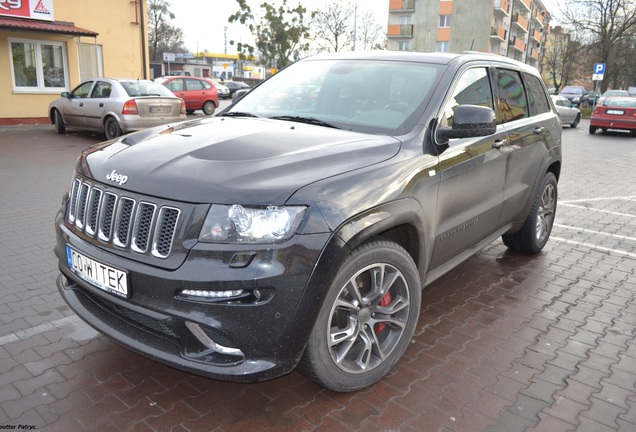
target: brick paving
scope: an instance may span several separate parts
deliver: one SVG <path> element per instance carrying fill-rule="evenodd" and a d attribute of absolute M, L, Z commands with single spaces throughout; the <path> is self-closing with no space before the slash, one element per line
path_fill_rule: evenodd
<path fill-rule="evenodd" d="M 1 429 L 57 431 L 355 431 L 532 432 L 636 430 L 636 348 L 634 329 L 636 321 L 636 190 L 635 186 L 636 140 L 616 135 L 588 137 L 585 120 L 578 129 L 564 129 L 564 164 L 560 187 L 560 204 L 552 239 L 541 254 L 533 256 L 509 252 L 499 240 L 424 290 L 419 324 L 410 346 L 401 362 L 379 383 L 358 393 L 340 394 L 325 390 L 296 372 L 262 384 L 235 384 L 206 379 L 166 367 L 123 349 L 79 320 L 60 298 L 55 287 L 56 263 L 52 250 L 54 240 L 53 221 L 63 190 L 69 186 L 72 163 L 80 150 L 103 137 L 82 133 L 59 136 L 48 126 L 0 128 L 0 245 L 0 425 Z"/>

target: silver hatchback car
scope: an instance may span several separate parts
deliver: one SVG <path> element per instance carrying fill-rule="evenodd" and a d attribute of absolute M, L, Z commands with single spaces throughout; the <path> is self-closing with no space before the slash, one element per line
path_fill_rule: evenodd
<path fill-rule="evenodd" d="M 70 92 L 64 92 L 49 104 L 48 112 L 51 123 L 55 125 L 57 132 L 61 134 L 65 133 L 67 127 L 103 132 L 109 140 L 129 132 L 140 130 L 149 127 L 186 120 L 186 109 L 184 101 L 176 96 L 168 89 L 160 84 L 148 80 L 95 78 L 82 83 Z"/>

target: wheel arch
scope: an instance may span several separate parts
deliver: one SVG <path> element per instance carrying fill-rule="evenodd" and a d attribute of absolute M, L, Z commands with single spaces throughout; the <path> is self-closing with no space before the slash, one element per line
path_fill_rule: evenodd
<path fill-rule="evenodd" d="M 384 204 L 365 211 L 349 219 L 334 232 L 345 244 L 348 250 L 352 250 L 373 238 L 380 237 L 393 242 L 404 248 L 414 261 L 419 271 L 421 280 L 423 281 L 430 253 L 425 247 L 433 242 L 425 241 L 425 233 L 430 231 L 430 227 L 426 226 L 422 216 L 424 212 L 419 202 L 411 198 L 407 198 Z"/>

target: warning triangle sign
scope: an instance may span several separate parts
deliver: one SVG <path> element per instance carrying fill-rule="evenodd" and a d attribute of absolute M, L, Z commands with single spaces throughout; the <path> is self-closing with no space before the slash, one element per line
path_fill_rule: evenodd
<path fill-rule="evenodd" d="M 50 12 L 45 6 L 43 3 L 43 0 L 39 0 L 33 11 L 39 13 L 50 14 Z"/>

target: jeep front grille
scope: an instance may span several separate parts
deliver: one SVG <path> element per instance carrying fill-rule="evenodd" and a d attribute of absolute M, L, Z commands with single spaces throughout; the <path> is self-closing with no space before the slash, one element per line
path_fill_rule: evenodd
<path fill-rule="evenodd" d="M 73 182 L 70 194 L 68 217 L 69 222 L 90 237 L 95 238 L 104 243 L 113 245 L 120 249 L 128 249 L 136 253 L 145 254 L 149 252 L 154 257 L 165 259 L 170 255 L 181 210 L 175 207 L 164 205 L 160 206 L 148 200 L 125 196 L 118 191 L 107 190 L 77 177 Z"/>

